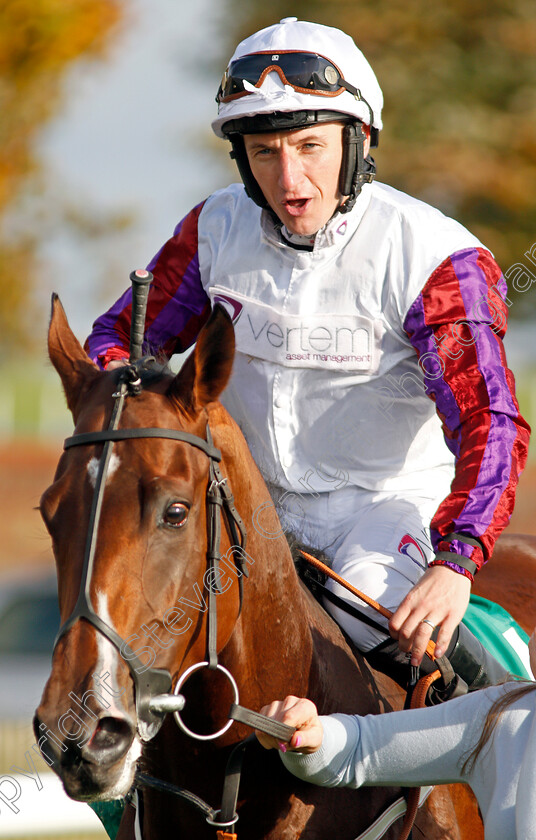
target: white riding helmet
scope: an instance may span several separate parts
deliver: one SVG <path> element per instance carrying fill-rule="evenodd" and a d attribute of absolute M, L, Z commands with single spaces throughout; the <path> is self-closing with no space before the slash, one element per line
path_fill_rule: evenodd
<path fill-rule="evenodd" d="M 236 161 L 248 195 L 261 207 L 269 209 L 267 202 L 251 171 L 243 139 L 244 134 L 297 129 L 320 123 L 341 120 L 345 122 L 343 134 L 343 156 L 339 181 L 339 192 L 348 199 L 338 208 L 342 214 L 351 210 L 364 183 L 371 181 L 376 173 L 373 158 L 364 158 L 363 148 L 365 136 L 360 124 L 371 126 L 371 146 L 377 145 L 378 133 L 382 127 L 381 114 L 383 95 L 372 69 L 351 38 L 339 29 L 286 17 L 280 23 L 259 31 L 239 44 L 222 79 L 216 98 L 218 105 L 218 116 L 211 124 L 217 136 L 229 139 L 232 145 L 231 155 Z"/>
<path fill-rule="evenodd" d="M 281 22 L 257 32 L 240 43 L 230 61 L 218 94 L 218 115 L 211 125 L 217 136 L 224 137 L 229 133 L 221 129 L 227 121 L 269 113 L 327 109 L 350 116 L 378 130 L 382 128 L 381 112 L 383 104 L 383 94 L 371 67 L 350 36 L 335 28 L 286 17 Z M 297 89 L 283 80 L 284 70 L 274 70 L 245 82 L 241 91 L 229 92 L 232 97 L 229 101 L 222 101 L 222 90 L 226 85 L 233 91 L 229 81 L 232 77 L 233 64 L 243 57 L 261 53 L 269 58 L 268 65 L 279 66 L 283 60 L 298 53 L 315 55 L 327 60 L 325 69 L 319 67 L 314 77 L 308 81 L 311 93 L 297 84 Z M 324 89 L 314 89 L 321 75 Z M 338 81 L 347 82 L 355 93 L 340 85 Z"/>

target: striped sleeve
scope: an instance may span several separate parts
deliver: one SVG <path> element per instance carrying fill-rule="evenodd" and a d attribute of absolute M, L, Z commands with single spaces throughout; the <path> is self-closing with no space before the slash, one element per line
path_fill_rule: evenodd
<path fill-rule="evenodd" d="M 446 444 L 455 456 L 455 474 L 450 493 L 437 510 L 431 524 L 432 541 L 436 552 L 451 552 L 452 562 L 442 553 L 440 562 L 464 574 L 464 568 L 456 565 L 456 555 L 470 558 L 479 570 L 491 555 L 495 541 L 510 519 L 514 506 L 516 486 L 527 457 L 530 428 L 519 413 L 513 374 L 507 367 L 502 339 L 506 330 L 507 310 L 505 301 L 507 286 L 499 268 L 489 252 L 481 248 L 471 248 L 453 254 L 436 269 L 411 307 L 404 323 L 405 330 L 417 352 L 427 394 L 435 403 L 443 428 Z M 470 537 L 472 544 L 463 542 L 463 535 Z M 461 535 L 453 539 L 442 539 L 451 534 Z"/>
<path fill-rule="evenodd" d="M 195 208 L 179 223 L 172 236 L 147 267 L 154 275 L 148 299 L 144 347 L 144 352 L 169 358 L 175 353 L 184 352 L 196 339 L 210 312 L 210 302 L 201 283 L 198 252 L 198 219 L 204 203 Z M 103 368 L 112 360 L 129 357 L 129 350 L 132 297 L 129 288 L 109 310 L 95 321 L 92 331 L 86 343 L 86 350 L 92 359 Z"/>

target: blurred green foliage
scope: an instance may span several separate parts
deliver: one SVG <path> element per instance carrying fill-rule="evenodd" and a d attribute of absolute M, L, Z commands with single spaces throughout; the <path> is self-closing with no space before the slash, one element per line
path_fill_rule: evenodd
<path fill-rule="evenodd" d="M 515 262 L 523 262 L 536 273 L 536 268 L 522 255 L 536 240 L 536 16 L 533 0 L 382 0 L 292 0 L 274 0 L 269 4 L 252 4 L 243 0 L 227 0 L 226 20 L 233 22 L 223 66 L 240 39 L 289 15 L 341 28 L 352 36 L 371 63 L 385 95 L 384 126 L 376 155 L 378 179 L 431 203 L 462 222 L 492 250 L 504 271 Z M 518 317 L 536 314 L 536 285 L 530 294 L 510 294 L 515 303 L 510 312 Z"/>

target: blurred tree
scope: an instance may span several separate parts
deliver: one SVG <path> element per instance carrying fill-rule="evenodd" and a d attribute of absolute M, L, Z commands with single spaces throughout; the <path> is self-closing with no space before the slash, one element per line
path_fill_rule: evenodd
<path fill-rule="evenodd" d="M 227 0 L 226 20 L 238 21 L 227 45 L 230 54 L 238 40 L 289 15 L 341 28 L 353 37 L 373 66 L 385 96 L 384 126 L 377 152 L 378 178 L 436 206 L 463 223 L 492 250 L 504 270 L 518 261 L 536 270 L 523 254 L 536 240 L 536 18 L 532 0 L 406 0 L 292 0 L 273 0 L 269 5 L 252 4 L 244 0 Z M 531 294 L 513 294 L 515 317 L 536 313 L 536 286 Z"/>
<path fill-rule="evenodd" d="M 5 223 L 8 212 L 38 181 L 39 169 L 33 155 L 32 145 L 40 128 L 56 111 L 61 99 L 61 80 L 68 66 L 77 58 L 102 54 L 120 18 L 121 0 L 0 0 L 0 187 L 0 349 L 23 348 L 31 343 L 31 295 L 36 268 L 33 255 L 38 233 L 31 229 L 15 235 L 13 226 Z"/>

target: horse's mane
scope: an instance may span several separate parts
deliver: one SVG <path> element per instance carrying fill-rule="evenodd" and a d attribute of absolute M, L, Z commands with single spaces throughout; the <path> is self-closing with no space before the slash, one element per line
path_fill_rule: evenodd
<path fill-rule="evenodd" d="M 175 375 L 166 359 L 156 358 L 153 356 L 145 356 L 136 363 L 136 368 L 139 374 L 143 388 L 157 383 L 166 377 L 172 377 Z"/>
<path fill-rule="evenodd" d="M 285 533 L 286 540 L 290 549 L 294 563 L 298 568 L 303 560 L 301 553 L 303 551 L 307 552 L 319 560 L 329 565 L 327 555 L 323 550 L 314 548 L 304 543 L 291 533 Z"/>
<path fill-rule="evenodd" d="M 318 583 L 324 585 L 326 581 L 326 577 L 323 573 L 307 563 L 302 554 L 303 551 L 311 555 L 325 564 L 330 566 L 330 562 L 325 552 L 305 544 L 299 540 L 291 533 L 285 533 L 286 540 L 290 550 L 295 570 L 298 576 L 321 606 L 325 612 L 325 608 L 322 598 L 322 594 L 318 587 Z"/>

